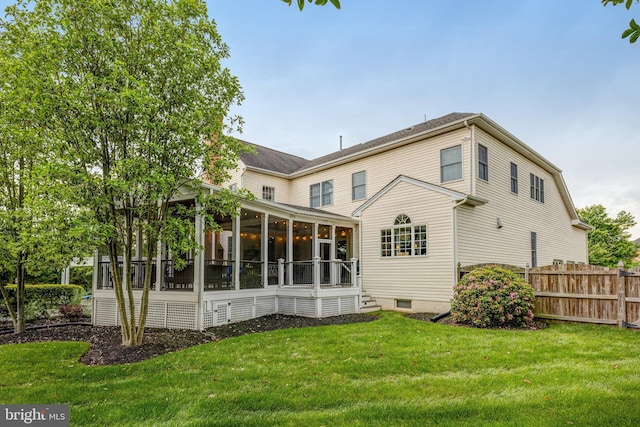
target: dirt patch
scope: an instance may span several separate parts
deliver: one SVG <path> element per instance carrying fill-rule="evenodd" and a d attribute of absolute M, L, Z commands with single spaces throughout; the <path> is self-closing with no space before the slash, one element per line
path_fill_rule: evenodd
<path fill-rule="evenodd" d="M 88 365 L 111 365 L 137 362 L 192 346 L 251 333 L 270 331 L 279 329 L 367 322 L 377 319 L 376 316 L 365 314 L 355 314 L 316 319 L 276 314 L 246 321 L 229 324 L 211 328 L 204 332 L 188 330 L 149 328 L 145 329 L 143 344 L 134 348 L 124 347 L 121 343 L 121 331 L 119 327 L 92 326 L 84 324 L 58 326 L 56 322 L 36 325 L 43 327 L 15 335 L 10 333 L 0 335 L 0 344 L 52 341 L 78 341 L 90 343 L 91 347 L 79 360 Z"/>

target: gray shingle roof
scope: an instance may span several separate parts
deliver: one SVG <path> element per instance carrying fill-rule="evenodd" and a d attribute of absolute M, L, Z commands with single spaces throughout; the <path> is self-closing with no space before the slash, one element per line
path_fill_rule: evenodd
<path fill-rule="evenodd" d="M 450 113 L 450 114 L 424 122 L 415 125 L 363 143 L 352 146 L 336 152 L 331 153 L 313 160 L 304 165 L 303 169 L 307 169 L 364 151 L 404 138 L 446 125 L 477 114 L 472 113 Z"/>
<path fill-rule="evenodd" d="M 444 116 L 420 123 L 375 139 L 331 153 L 309 161 L 305 159 L 265 147 L 247 142 L 246 144 L 256 147 L 257 155 L 245 153 L 241 155 L 241 159 L 249 166 L 282 173 L 289 174 L 341 159 L 379 146 L 424 132 L 478 115 L 474 113 L 463 113 L 455 112 Z"/>
<path fill-rule="evenodd" d="M 249 166 L 281 173 L 285 174 L 289 174 L 299 169 L 310 161 L 300 157 L 285 153 L 262 146 L 244 141 L 241 141 L 255 149 L 255 153 L 241 153 L 240 157 L 245 164 Z"/>

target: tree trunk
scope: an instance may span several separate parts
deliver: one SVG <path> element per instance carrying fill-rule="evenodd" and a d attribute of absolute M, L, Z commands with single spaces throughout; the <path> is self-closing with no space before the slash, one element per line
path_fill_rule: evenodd
<path fill-rule="evenodd" d="M 14 333 L 17 334 L 26 332 L 25 306 L 26 302 L 25 277 L 25 262 L 24 255 L 20 253 L 17 260 L 17 273 L 16 296 L 16 319 L 14 323 Z"/>

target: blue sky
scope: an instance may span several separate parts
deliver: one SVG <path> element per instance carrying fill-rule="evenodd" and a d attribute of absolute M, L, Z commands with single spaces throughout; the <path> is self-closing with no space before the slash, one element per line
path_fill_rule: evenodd
<path fill-rule="evenodd" d="M 454 111 L 483 112 L 561 168 L 576 207 L 602 203 L 612 217 L 624 209 L 640 220 L 640 173 L 639 98 L 640 42 L 633 46 L 619 37 L 633 16 L 640 17 L 640 5 L 628 11 L 623 7 L 602 7 L 600 0 L 469 0 L 447 1 L 409 0 L 342 0 L 342 9 L 308 6 L 301 12 L 277 0 L 208 0 L 210 16 L 215 19 L 232 55 L 227 64 L 243 85 L 246 99 L 238 111 L 246 121 L 241 138 L 310 159 L 338 149 L 340 134 L 348 147 L 412 125 Z M 634 238 L 640 237 L 640 225 L 631 230 Z"/>
<path fill-rule="evenodd" d="M 246 99 L 234 112 L 242 115 L 245 121 L 242 139 L 311 159 L 338 149 L 341 134 L 345 148 L 453 111 L 484 113 L 561 168 L 576 207 L 602 203 L 612 217 L 624 209 L 640 220 L 640 118 L 639 99 L 640 41 L 633 46 L 619 37 L 632 17 L 640 18 L 640 7 L 602 7 L 600 0 L 341 0 L 342 8 L 307 6 L 303 12 L 278 0 L 207 0 L 209 16 L 217 22 L 220 34 L 232 51 L 226 64 L 242 83 Z M 631 230 L 634 238 L 640 237 L 640 225 Z M 0 0 L 1 9 L 12 1 Z"/>

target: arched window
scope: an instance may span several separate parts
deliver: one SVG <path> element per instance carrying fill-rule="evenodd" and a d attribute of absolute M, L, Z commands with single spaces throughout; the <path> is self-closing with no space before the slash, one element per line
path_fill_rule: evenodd
<path fill-rule="evenodd" d="M 413 225 L 409 216 L 405 214 L 400 214 L 395 218 L 393 227 L 389 229 L 381 229 L 381 256 L 385 257 L 408 256 L 422 256 L 427 255 L 427 238 L 426 225 Z"/>

